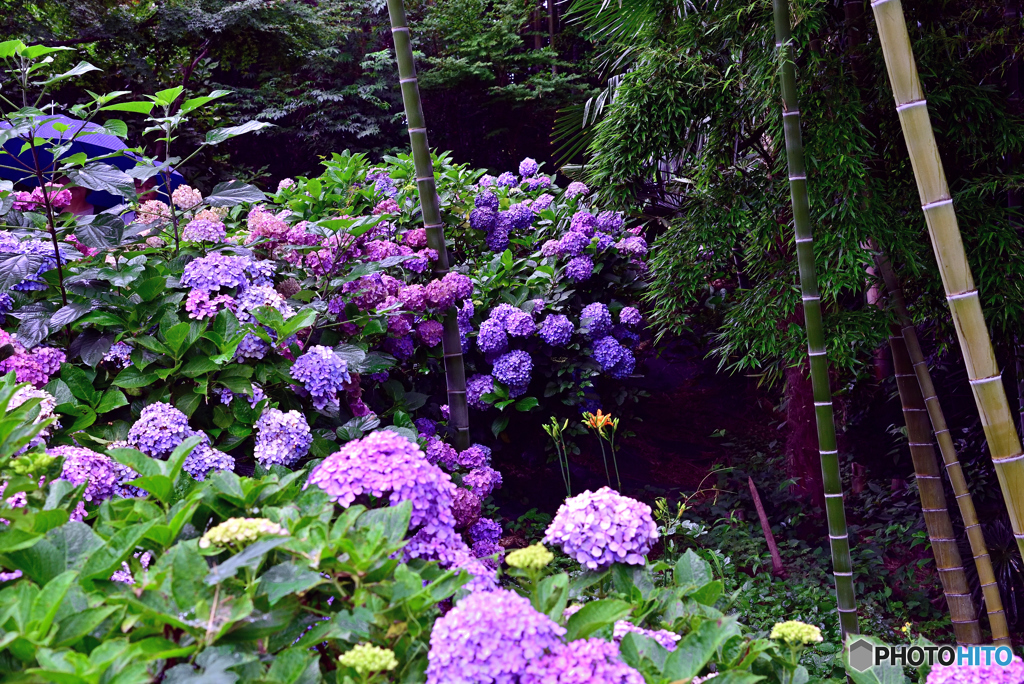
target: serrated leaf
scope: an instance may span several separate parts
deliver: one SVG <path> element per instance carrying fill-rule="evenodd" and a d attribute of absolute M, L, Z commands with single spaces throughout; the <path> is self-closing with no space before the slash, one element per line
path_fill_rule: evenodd
<path fill-rule="evenodd" d="M 230 181 L 216 185 L 206 200 L 213 207 L 228 207 L 240 204 L 261 202 L 266 200 L 265 194 L 254 186 L 238 181 Z"/>

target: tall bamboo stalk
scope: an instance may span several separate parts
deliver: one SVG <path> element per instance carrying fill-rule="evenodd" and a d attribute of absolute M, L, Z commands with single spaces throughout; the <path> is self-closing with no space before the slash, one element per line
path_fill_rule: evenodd
<path fill-rule="evenodd" d="M 425 124 L 408 24 L 403 0 L 387 0 L 404 107 L 415 168 L 416 180 L 428 246 L 437 252 L 438 258 L 433 264 L 433 273 L 438 279 L 450 271 L 448 254 Z M 445 367 L 450 420 L 449 424 L 455 431 L 455 444 L 461 450 L 470 446 L 465 369 L 455 307 L 446 313 L 443 325 L 444 331 L 442 345 Z"/>
<path fill-rule="evenodd" d="M 898 319 L 902 334 L 924 401 L 934 433 L 964 524 L 982 591 L 994 643 L 998 645 L 1011 645 L 1006 617 L 999 588 L 995 576 L 991 559 L 970 491 L 937 394 L 915 327 L 907 309 L 901 287 L 886 254 L 875 249 L 878 269 L 885 283 L 889 302 Z"/>
<path fill-rule="evenodd" d="M 873 0 L 872 4 L 888 73 L 919 191 L 923 210 L 973 392 L 1018 546 L 1024 554 L 1024 456 L 982 311 L 980 300 L 966 255 L 921 85 L 900 0 Z"/>
<path fill-rule="evenodd" d="M 931 426 L 921 389 L 900 327 L 895 325 L 889 340 L 915 474 L 926 527 L 953 625 L 957 644 L 978 644 L 982 642 L 979 622 L 964 570 L 947 505 L 940 468 L 931 437 Z"/>
<path fill-rule="evenodd" d="M 819 291 L 817 283 L 803 147 L 800 129 L 800 114 L 797 101 L 795 65 L 793 58 L 788 0 L 773 0 L 776 45 L 781 57 L 781 87 L 784 129 L 802 299 L 819 443 L 819 452 L 824 484 L 825 502 L 840 623 L 844 635 L 859 633 L 853 575 L 838 456 Z"/>

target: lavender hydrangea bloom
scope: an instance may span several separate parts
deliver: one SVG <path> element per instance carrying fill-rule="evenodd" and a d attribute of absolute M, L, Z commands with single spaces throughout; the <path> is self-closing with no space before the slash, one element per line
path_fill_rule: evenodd
<path fill-rule="evenodd" d="M 505 330 L 500 321 L 493 319 L 488 319 L 481 324 L 477 339 L 477 345 L 482 352 L 487 353 L 501 353 L 508 349 L 508 338 Z"/>
<path fill-rule="evenodd" d="M 658 537 L 657 527 L 652 518 L 650 506 L 621 495 L 606 486 L 595 492 L 587 491 L 566 500 L 558 510 L 544 537 L 544 544 L 560 546 L 564 552 L 591 570 L 617 563 L 638 565 L 644 564 L 644 557 Z"/>
<path fill-rule="evenodd" d="M 296 313 L 287 303 L 283 296 L 270 285 L 264 284 L 262 285 L 250 285 L 237 299 L 237 303 L 234 308 L 237 319 L 242 323 L 257 322 L 253 312 L 262 307 L 272 308 L 280 312 L 285 320 L 293 317 Z"/>
<path fill-rule="evenodd" d="M 483 445 L 475 444 L 459 453 L 456 462 L 457 466 L 467 469 L 471 469 L 486 466 L 490 463 L 491 455 L 491 449 Z"/>
<path fill-rule="evenodd" d="M 616 246 L 620 252 L 636 257 L 642 257 L 646 255 L 648 251 L 648 246 L 646 242 L 642 237 L 636 236 L 630 236 L 618 242 Z"/>
<path fill-rule="evenodd" d="M 481 176 L 478 182 L 478 186 L 483 187 L 489 187 L 495 185 L 495 177 L 489 174 L 485 174 Z"/>
<path fill-rule="evenodd" d="M 183 229 L 181 235 L 182 240 L 195 242 L 219 242 L 224 240 L 226 233 L 224 224 L 218 221 L 198 219 L 190 221 Z"/>
<path fill-rule="evenodd" d="M 581 322 L 580 331 L 584 334 L 594 339 L 602 337 L 611 329 L 612 323 L 611 315 L 606 305 L 599 302 L 594 302 L 583 308 L 580 315 Z"/>
<path fill-rule="evenodd" d="M 475 468 L 462 478 L 462 483 L 469 487 L 473 487 L 473 491 L 480 496 L 480 499 L 486 499 L 496 489 L 502 485 L 502 474 L 490 466 L 484 466 L 481 468 Z"/>
<path fill-rule="evenodd" d="M 467 401 L 470 406 L 482 410 L 488 410 L 491 406 L 480 398 L 484 395 L 493 393 L 494 389 L 493 382 L 494 378 L 490 375 L 475 374 L 467 380 Z"/>
<path fill-rule="evenodd" d="M 254 286 L 273 286 L 273 279 L 278 267 L 276 262 L 268 259 L 252 261 L 247 265 L 246 270 L 250 277 L 250 283 Z"/>
<path fill-rule="evenodd" d="M 194 433 L 188 424 L 186 415 L 171 405 L 163 402 L 156 402 L 144 408 L 141 412 L 139 418 L 130 429 L 127 436 L 127 441 L 130 446 L 153 458 L 166 459 L 181 442 Z"/>
<path fill-rule="evenodd" d="M 472 300 L 466 299 L 458 310 L 457 313 L 457 320 L 460 328 L 471 328 L 472 324 L 472 320 L 475 310 Z"/>
<path fill-rule="evenodd" d="M 481 499 L 475 492 L 468 489 L 457 488 L 453 496 L 451 511 L 455 519 L 455 528 L 460 530 L 469 527 L 479 520 L 481 512 Z"/>
<path fill-rule="evenodd" d="M 427 461 L 432 464 L 439 464 L 448 470 L 454 470 L 457 466 L 458 453 L 456 449 L 450 445 L 446 443 L 440 438 L 435 436 L 427 438 L 427 444 L 425 453 Z"/>
<path fill-rule="evenodd" d="M 102 361 L 111 363 L 123 369 L 132 364 L 131 363 L 130 357 L 133 350 L 131 346 L 123 342 L 115 342 L 104 355 Z"/>
<path fill-rule="evenodd" d="M 292 378 L 301 383 L 312 397 L 314 407 L 318 410 L 322 410 L 330 403 L 338 403 L 337 395 L 351 379 L 346 361 L 340 357 L 329 347 L 318 345 L 312 347 L 296 360 L 290 372 Z"/>
<path fill-rule="evenodd" d="M 572 217 L 570 225 L 570 231 L 580 232 L 589 238 L 594 235 L 597 224 L 597 219 L 593 215 L 586 211 L 578 211 Z"/>
<path fill-rule="evenodd" d="M 539 213 L 549 208 L 553 202 L 554 198 L 552 195 L 545 193 L 536 198 L 531 205 L 531 210 L 537 213 Z"/>
<path fill-rule="evenodd" d="M 614 642 L 620 642 L 627 634 L 632 632 L 652 639 L 667 650 L 671 651 L 675 650 L 677 643 L 682 637 L 677 633 L 666 630 L 649 630 L 641 628 L 625 620 L 620 620 L 614 623 L 613 634 Z"/>
<path fill-rule="evenodd" d="M 270 348 L 270 345 L 253 333 L 249 333 L 241 341 L 236 349 L 234 358 L 239 360 L 250 359 L 263 359 Z"/>
<path fill-rule="evenodd" d="M 249 258 L 242 256 L 232 256 L 214 253 L 208 256 L 195 259 L 185 266 L 181 280 L 181 286 L 203 290 L 208 292 L 217 291 L 223 288 L 235 288 L 244 289 L 248 283 L 246 269 L 250 262 Z"/>
<path fill-rule="evenodd" d="M 635 358 L 631 351 L 623 346 L 613 336 L 606 336 L 597 341 L 594 345 L 594 357 L 601 366 L 602 370 L 614 378 L 623 379 L 632 373 L 635 367 Z"/>
<path fill-rule="evenodd" d="M 623 307 L 619 313 L 619 322 L 630 327 L 638 325 L 642 322 L 642 316 L 639 311 L 639 310 L 634 307 Z"/>
<path fill-rule="evenodd" d="M 76 486 L 86 483 L 83 500 L 95 504 L 115 496 L 122 496 L 124 485 L 139 476 L 134 470 L 115 461 L 108 456 L 84 448 L 73 446 L 60 446 L 47 450 L 47 455 L 63 459 L 62 471 L 60 477 Z"/>
<path fill-rule="evenodd" d="M 572 258 L 567 264 L 565 268 L 565 273 L 568 278 L 574 282 L 581 282 L 590 278 L 593 273 L 594 263 L 590 256 L 586 255 L 583 255 Z"/>
<path fill-rule="evenodd" d="M 615 238 L 603 232 L 596 232 L 594 236 L 596 239 L 596 251 L 601 252 L 607 250 L 615 244 Z"/>
<path fill-rule="evenodd" d="M 415 351 L 415 347 L 414 342 L 411 336 L 390 337 L 385 340 L 384 347 L 386 351 L 398 359 L 403 361 L 412 357 Z"/>
<path fill-rule="evenodd" d="M 536 330 L 536 326 L 530 314 L 516 308 L 505 320 L 505 328 L 509 335 L 516 337 L 527 337 L 533 334 Z"/>
<path fill-rule="evenodd" d="M 513 186 L 517 184 L 516 176 L 510 172 L 504 172 L 498 176 L 495 183 L 499 186 Z"/>
<path fill-rule="evenodd" d="M 541 326 L 538 334 L 546 343 L 552 346 L 561 346 L 569 343 L 573 334 L 575 329 L 572 323 L 566 316 L 559 314 L 550 314 L 544 320 Z"/>
<path fill-rule="evenodd" d="M 494 212 L 497 212 L 500 206 L 500 202 L 497 196 L 491 192 L 485 192 L 478 195 L 474 198 L 475 207 L 480 208 L 487 208 Z"/>
<path fill-rule="evenodd" d="M 495 542 L 486 541 L 474 542 L 471 547 L 473 555 L 480 560 L 488 569 L 495 570 L 499 567 L 504 556 L 505 549 L 499 544 Z"/>
<path fill-rule="evenodd" d="M 525 190 L 531 192 L 542 187 L 550 187 L 551 183 L 551 179 L 545 175 L 540 175 L 524 179 L 522 184 Z"/>
<path fill-rule="evenodd" d="M 533 176 L 539 171 L 539 166 L 535 159 L 527 157 L 522 160 L 519 165 L 519 174 L 524 178 L 528 178 Z"/>
<path fill-rule="evenodd" d="M 526 205 L 522 203 L 518 203 L 510 206 L 508 210 L 508 218 L 510 226 L 513 231 L 523 231 L 530 227 L 534 217 L 532 210 Z"/>
<path fill-rule="evenodd" d="M 402 551 L 402 556 L 406 558 L 416 558 L 431 561 L 439 561 L 443 566 L 453 564 L 461 553 L 467 553 L 468 549 L 461 536 L 455 530 L 453 526 L 441 525 L 432 530 L 420 529 L 408 540 Z"/>
<path fill-rule="evenodd" d="M 416 426 L 418 433 L 424 436 L 429 437 L 435 436 L 437 433 L 437 426 L 436 422 L 428 418 L 422 417 L 414 420 L 414 425 Z"/>
<path fill-rule="evenodd" d="M 455 272 L 448 272 L 441 280 L 433 280 L 424 288 L 427 303 L 438 310 L 447 310 L 459 302 L 471 296 L 473 291 L 473 283 L 469 277 Z"/>
<path fill-rule="evenodd" d="M 520 679 L 520 684 L 644 684 L 645 679 L 637 670 L 625 664 L 620 658 L 618 646 L 599 638 L 577 640 L 554 648 L 546 655 L 529 663 Z"/>
<path fill-rule="evenodd" d="M 502 252 L 509 247 L 509 238 L 511 230 L 511 220 L 508 212 L 500 212 L 494 224 L 485 237 L 485 242 L 490 250 L 496 252 Z"/>
<path fill-rule="evenodd" d="M 252 383 L 252 396 L 241 394 L 248 402 L 251 408 L 255 408 L 258 403 L 267 398 L 264 390 L 258 384 Z M 220 388 L 218 393 L 222 404 L 230 405 L 234 399 L 235 395 L 232 391 L 226 388 Z"/>
<path fill-rule="evenodd" d="M 565 190 L 564 194 L 567 199 L 572 199 L 579 196 L 589 194 L 589 189 L 583 182 L 572 182 Z"/>
<path fill-rule="evenodd" d="M 207 435 L 200 432 L 204 439 L 186 458 L 182 467 L 187 472 L 197 481 L 203 481 L 212 472 L 224 470 L 233 470 L 235 462 L 232 456 L 211 446 Z"/>
<path fill-rule="evenodd" d="M 591 239 L 583 233 L 578 231 L 570 231 L 563 235 L 557 243 L 557 254 L 575 256 L 580 255 L 590 245 Z"/>
<path fill-rule="evenodd" d="M 500 540 L 502 529 L 500 524 L 493 520 L 488 518 L 481 518 L 469 528 L 468 533 L 470 538 L 474 544 L 482 542 L 496 543 Z"/>
<path fill-rule="evenodd" d="M 1019 656 L 1014 655 L 1009 665 L 1005 667 L 995 664 L 974 666 L 965 664 L 957 664 L 946 666 L 937 664 L 933 666 L 926 680 L 926 684 L 1021 684 L 1024 680 L 1024 663 Z"/>
<path fill-rule="evenodd" d="M 499 357 L 494 364 L 493 377 L 508 386 L 524 388 L 529 384 L 533 368 L 532 358 L 527 352 L 520 350 L 514 350 Z"/>
<path fill-rule="evenodd" d="M 458 570 L 457 575 L 465 572 L 472 576 L 469 582 L 462 586 L 462 591 L 473 593 L 494 591 L 497 587 L 496 564 L 490 564 L 477 558 L 471 550 L 464 548 L 455 552 L 453 559 L 448 568 Z"/>
<path fill-rule="evenodd" d="M 265 467 L 276 464 L 291 467 L 306 455 L 313 440 L 307 421 L 300 411 L 293 410 L 286 413 L 275 408 L 266 408 L 255 425 L 257 433 L 254 456 L 259 463 Z"/>
<path fill-rule="evenodd" d="M 497 215 L 496 211 L 487 206 L 479 206 L 471 211 L 469 220 L 471 229 L 489 231 L 494 227 L 496 221 Z"/>
<path fill-rule="evenodd" d="M 421 341 L 428 347 L 432 347 L 436 346 L 442 342 L 443 334 L 443 326 L 440 322 L 433 320 L 428 320 L 419 324 L 417 331 L 419 333 Z"/>
<path fill-rule="evenodd" d="M 617 233 L 622 227 L 624 223 L 622 216 L 616 212 L 608 211 L 604 211 L 597 216 L 596 227 L 603 232 L 613 234 Z"/>
<path fill-rule="evenodd" d="M 486 682 L 514 684 L 530 663 L 541 658 L 549 651 L 557 649 L 566 630 L 531 606 L 529 599 L 507 590 L 498 589 L 490 592 L 475 592 L 460 600 L 454 609 L 435 622 L 431 637 L 428 657 L 427 684 L 482 684 Z"/>
<path fill-rule="evenodd" d="M 306 486 L 315 485 L 326 491 L 332 500 L 344 507 L 350 506 L 358 496 L 369 495 L 380 498 L 387 494 L 391 506 L 407 500 L 412 502 L 411 530 L 421 526 L 429 532 L 452 527 L 456 524 L 450 509 L 456 488 L 449 476 L 428 461 L 418 446 L 395 432 L 383 430 L 345 444 L 341 449 L 325 459 L 311 474 Z"/>

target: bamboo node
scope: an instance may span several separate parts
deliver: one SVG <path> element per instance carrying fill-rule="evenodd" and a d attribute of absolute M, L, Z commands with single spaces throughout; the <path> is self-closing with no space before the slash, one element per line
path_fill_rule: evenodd
<path fill-rule="evenodd" d="M 940 200 L 922 205 L 922 210 L 925 211 L 935 208 L 952 204 L 953 200 L 950 198 L 946 199 Z"/>
<path fill-rule="evenodd" d="M 906 110 L 921 106 L 927 106 L 927 99 L 922 99 L 900 104 L 898 104 L 896 109 L 898 113 Z"/>

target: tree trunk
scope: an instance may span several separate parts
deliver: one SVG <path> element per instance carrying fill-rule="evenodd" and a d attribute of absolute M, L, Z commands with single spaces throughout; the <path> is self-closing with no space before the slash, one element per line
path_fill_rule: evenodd
<path fill-rule="evenodd" d="M 962 240 L 918 74 L 900 0 L 874 0 L 872 4 L 888 74 L 919 190 L 922 206 L 973 392 L 1019 549 L 1024 553 L 1024 454 L 999 370 Z"/>
<path fill-rule="evenodd" d="M 437 194 L 434 174 L 419 91 L 409 29 L 403 0 L 387 0 L 404 105 L 416 175 L 416 180 L 429 248 L 437 250 L 438 258 L 433 264 L 433 275 L 439 279 L 449 272 L 449 258 L 440 211 L 440 202 Z M 455 446 L 461 450 L 468 448 L 470 443 L 465 370 L 455 306 L 445 314 L 442 345 L 445 367 L 450 420 L 449 424 L 455 431 Z"/>
<path fill-rule="evenodd" d="M 809 499 L 814 506 L 824 508 L 825 502 L 824 491 L 815 420 L 813 390 L 806 364 L 784 370 L 785 384 L 785 409 L 787 432 L 785 444 L 786 468 L 788 478 L 794 480 L 793 490 L 801 497 Z"/>
<path fill-rule="evenodd" d="M 823 481 L 838 610 L 843 636 L 859 633 L 855 592 L 836 438 L 820 298 L 817 282 L 807 188 L 807 181 L 800 127 L 800 115 L 796 94 L 796 83 L 788 0 L 773 0 L 776 47 L 782 54 L 781 85 L 784 130 L 805 327 L 808 339 L 808 352 L 818 437 L 819 454 Z"/>

